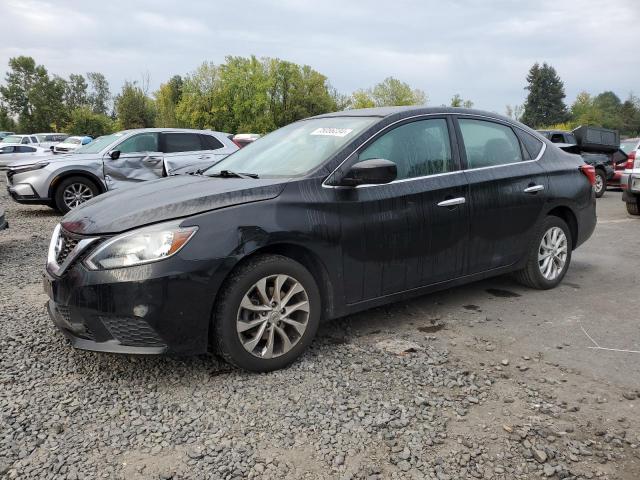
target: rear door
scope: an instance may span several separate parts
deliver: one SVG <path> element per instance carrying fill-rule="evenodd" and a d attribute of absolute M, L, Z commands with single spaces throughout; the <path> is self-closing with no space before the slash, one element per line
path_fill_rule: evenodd
<path fill-rule="evenodd" d="M 171 175 L 173 171 L 180 168 L 193 166 L 195 171 L 199 164 L 207 161 L 209 157 L 207 152 L 203 151 L 203 147 L 200 135 L 194 132 L 166 132 L 161 135 L 162 149 L 164 153 L 164 167 L 167 175 Z"/>
<path fill-rule="evenodd" d="M 159 148 L 159 132 L 145 132 L 135 134 L 125 139 L 111 150 L 120 151 L 120 157 L 114 160 L 107 153 L 103 159 L 104 177 L 108 189 L 112 190 L 144 181 L 162 178 L 163 174 L 163 155 Z"/>
<path fill-rule="evenodd" d="M 532 148 L 526 149 L 511 125 L 483 117 L 459 116 L 457 121 L 461 152 L 466 169 L 465 174 L 469 185 L 470 231 L 466 273 L 470 274 L 482 272 L 514 264 L 525 254 L 529 241 L 544 207 L 548 182 L 546 173 L 535 159 L 543 152 L 543 144 L 532 136 L 522 131 L 541 146 L 534 155 L 529 153 Z"/>

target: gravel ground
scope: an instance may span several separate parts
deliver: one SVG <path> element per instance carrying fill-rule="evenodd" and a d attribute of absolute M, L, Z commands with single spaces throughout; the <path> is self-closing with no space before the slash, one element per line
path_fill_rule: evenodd
<path fill-rule="evenodd" d="M 504 355 L 494 343 L 478 335 L 478 325 L 502 322 L 474 305 L 448 312 L 445 320 L 433 314 L 430 305 L 442 311 L 444 297 L 436 295 L 367 312 L 323 325 L 316 343 L 302 359 L 286 370 L 258 375 L 235 370 L 212 356 L 184 358 L 118 356 L 74 351 L 52 325 L 45 312 L 40 276 L 49 236 L 59 217 L 47 207 L 21 207 L 9 201 L 0 181 L 0 203 L 6 207 L 10 228 L 0 235 L 0 478 L 87 479 L 101 478 L 132 479 L 455 479 L 472 478 L 501 479 L 565 478 L 640 479 L 639 458 L 640 431 L 635 411 L 630 408 L 640 391 L 598 393 L 596 385 L 573 369 L 545 360 L 544 356 Z"/>

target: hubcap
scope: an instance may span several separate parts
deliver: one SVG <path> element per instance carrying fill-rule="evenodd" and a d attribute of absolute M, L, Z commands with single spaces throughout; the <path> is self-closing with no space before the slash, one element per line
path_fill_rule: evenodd
<path fill-rule="evenodd" d="M 602 190 L 604 186 L 604 181 L 602 176 L 600 175 L 596 175 L 595 180 L 595 187 L 598 192 Z"/>
<path fill-rule="evenodd" d="M 307 293 L 301 284 L 295 278 L 282 274 L 263 277 L 252 286 L 242 299 L 237 315 L 237 333 L 244 348 L 254 356 L 265 359 L 277 357 L 286 353 L 292 349 L 304 335 L 308 324 L 309 314 L 309 301 Z"/>
<path fill-rule="evenodd" d="M 538 256 L 538 260 L 540 271 L 546 279 L 552 281 L 558 278 L 563 271 L 566 264 L 568 252 L 568 243 L 567 238 L 563 230 L 558 227 L 551 227 L 543 236 L 539 249 Z"/>
<path fill-rule="evenodd" d="M 73 183 L 66 187 L 63 193 L 63 200 L 66 206 L 70 209 L 72 209 L 94 197 L 93 193 L 89 187 L 85 184 L 81 183 Z"/>

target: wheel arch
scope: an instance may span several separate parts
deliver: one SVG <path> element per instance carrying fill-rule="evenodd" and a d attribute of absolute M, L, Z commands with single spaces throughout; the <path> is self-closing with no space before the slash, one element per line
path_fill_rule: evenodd
<path fill-rule="evenodd" d="M 54 178 L 51 182 L 49 186 L 48 193 L 48 197 L 53 199 L 55 195 L 55 192 L 59 184 L 67 178 L 76 176 L 85 178 L 92 181 L 96 186 L 99 190 L 100 195 L 101 194 L 106 192 L 106 188 L 103 181 L 99 177 L 92 173 L 84 170 L 68 170 L 61 173 Z"/>
<path fill-rule="evenodd" d="M 577 218 L 575 214 L 571 208 L 565 205 L 559 205 L 561 206 L 556 206 L 547 212 L 547 216 L 555 216 L 565 221 L 569 227 L 571 233 L 572 241 L 572 250 L 576 248 L 578 239 L 578 223 Z"/>
<path fill-rule="evenodd" d="M 334 317 L 335 309 L 335 295 L 328 271 L 320 256 L 307 247 L 292 243 L 275 243 L 260 247 L 252 251 L 240 259 L 226 275 L 221 284 L 221 285 L 239 268 L 247 262 L 259 255 L 265 255 L 272 254 L 286 256 L 296 261 L 304 266 L 312 275 L 316 281 L 320 292 L 323 308 L 321 319 L 329 319 Z"/>

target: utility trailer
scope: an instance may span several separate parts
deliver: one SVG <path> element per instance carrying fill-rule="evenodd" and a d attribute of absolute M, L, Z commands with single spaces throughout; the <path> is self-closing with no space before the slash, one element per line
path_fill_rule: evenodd
<path fill-rule="evenodd" d="M 620 149 L 620 137 L 618 131 L 604 128 L 588 126 L 580 126 L 571 131 L 555 130 L 538 130 L 538 132 L 567 152 L 581 155 L 584 161 L 596 169 L 596 180 L 595 191 L 598 198 L 604 195 L 608 183 L 614 178 L 616 165 L 622 164 L 627 161 L 627 154 Z"/>

